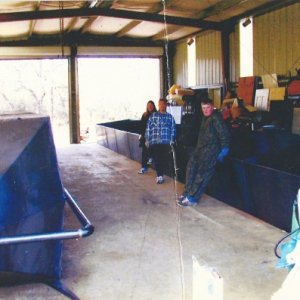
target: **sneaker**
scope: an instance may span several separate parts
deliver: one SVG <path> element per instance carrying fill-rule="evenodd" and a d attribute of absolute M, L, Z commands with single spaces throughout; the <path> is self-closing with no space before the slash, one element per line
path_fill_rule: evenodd
<path fill-rule="evenodd" d="M 179 200 L 178 203 L 180 206 L 196 206 L 197 204 L 197 202 L 196 201 L 192 201 L 187 198 L 189 197 L 187 197 L 183 198 L 180 202 Z"/>
<path fill-rule="evenodd" d="M 160 176 L 156 177 L 156 183 L 159 184 L 160 184 L 164 183 L 164 179 L 163 176 Z"/>
<path fill-rule="evenodd" d="M 143 174 L 147 172 L 149 170 L 147 168 L 143 167 L 138 171 L 138 174 Z"/>
<path fill-rule="evenodd" d="M 179 198 L 177 200 L 178 204 L 180 202 L 182 202 L 182 200 L 187 196 L 184 195 L 183 195 L 179 196 Z"/>
<path fill-rule="evenodd" d="M 150 157 L 147 162 L 148 165 L 152 165 L 153 161 L 152 157 L 151 159 Z"/>

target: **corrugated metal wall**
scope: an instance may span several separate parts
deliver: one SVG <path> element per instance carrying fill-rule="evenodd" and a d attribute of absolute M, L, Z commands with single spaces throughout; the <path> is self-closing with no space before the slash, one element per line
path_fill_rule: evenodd
<path fill-rule="evenodd" d="M 253 53 L 254 59 L 254 75 L 259 75 L 275 73 L 282 75 L 288 75 L 289 71 L 291 71 L 292 75 L 295 75 L 295 67 L 300 68 L 300 2 L 292 5 L 258 17 L 254 18 L 253 23 L 253 38 L 254 49 Z"/>
<path fill-rule="evenodd" d="M 210 31 L 196 37 L 196 85 L 202 85 L 217 84 L 222 83 L 222 62 L 221 39 L 221 33 L 214 31 Z"/>
<path fill-rule="evenodd" d="M 188 85 L 188 65 L 187 44 L 185 40 L 184 42 L 178 43 L 176 46 L 176 52 L 174 56 L 174 83 L 181 85 L 183 87 L 187 87 Z"/>
<path fill-rule="evenodd" d="M 289 75 L 289 70 L 293 76 L 296 74 L 295 68 L 300 68 L 300 2 L 260 16 L 253 19 L 253 45 L 254 75 L 259 76 L 265 74 L 276 73 L 280 75 Z M 203 85 L 218 84 L 222 83 L 221 37 L 220 32 L 206 32 L 196 37 L 196 54 L 197 58 L 196 73 L 196 85 Z M 186 42 L 178 43 L 174 63 L 174 82 L 179 83 L 183 86 L 187 86 L 188 73 L 187 64 L 187 49 Z M 239 33 L 239 27 L 237 23 L 234 32 L 230 34 L 230 82 L 237 82 L 239 78 L 240 74 Z"/>

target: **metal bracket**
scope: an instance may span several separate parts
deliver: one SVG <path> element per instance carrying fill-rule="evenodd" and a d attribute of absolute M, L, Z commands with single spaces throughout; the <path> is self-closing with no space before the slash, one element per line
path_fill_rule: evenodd
<path fill-rule="evenodd" d="M 94 231 L 94 227 L 85 215 L 69 192 L 64 187 L 64 192 L 65 198 L 76 217 L 83 227 L 77 230 L 58 232 L 47 233 L 33 234 L 20 235 L 16 236 L 2 237 L 0 239 L 0 245 L 7 245 L 23 243 L 41 241 L 56 240 L 75 239 L 90 236 Z M 74 300 L 78 300 L 80 299 L 59 280 L 60 279 L 54 280 L 47 280 L 43 279 L 40 281 L 46 284 L 57 290 L 66 296 L 70 299 Z"/>
<path fill-rule="evenodd" d="M 68 191 L 64 187 L 64 192 L 66 200 L 79 221 L 83 227 L 77 230 L 66 231 L 60 232 L 44 233 L 34 234 L 28 234 L 15 236 L 3 237 L 0 238 L 0 245 L 8 245 L 29 242 L 33 242 L 51 240 L 56 240 L 75 239 L 90 236 L 94 231 L 94 227 L 82 211 L 74 199 Z"/>

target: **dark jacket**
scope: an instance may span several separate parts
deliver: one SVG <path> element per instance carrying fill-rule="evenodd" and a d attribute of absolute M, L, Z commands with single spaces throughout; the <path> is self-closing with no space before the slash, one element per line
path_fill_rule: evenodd
<path fill-rule="evenodd" d="M 140 133 L 143 138 L 145 137 L 145 133 L 147 125 L 148 120 L 151 114 L 147 112 L 145 112 L 142 116 L 141 118 Z"/>
<path fill-rule="evenodd" d="M 214 111 L 212 115 L 208 117 L 203 116 L 202 119 L 199 131 L 197 145 L 194 152 L 196 159 L 203 162 L 204 169 L 208 169 L 212 167 L 216 164 L 218 156 L 222 148 L 229 147 L 230 140 L 230 136 L 228 128 L 221 115 L 218 111 Z"/>

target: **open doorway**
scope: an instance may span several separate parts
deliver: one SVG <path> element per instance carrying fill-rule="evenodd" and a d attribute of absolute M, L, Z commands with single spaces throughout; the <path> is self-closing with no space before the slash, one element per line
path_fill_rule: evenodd
<path fill-rule="evenodd" d="M 159 58 L 109 58 L 78 58 L 80 117 L 80 128 L 83 141 L 95 141 L 96 137 L 95 132 L 96 124 L 113 121 L 128 119 L 137 120 L 141 118 L 142 114 L 146 109 L 146 104 L 148 100 L 152 100 L 156 103 L 160 96 L 160 62 Z"/>

